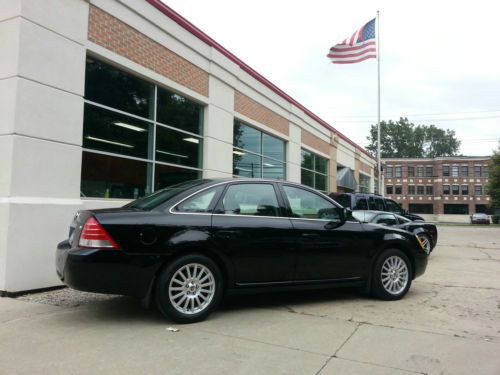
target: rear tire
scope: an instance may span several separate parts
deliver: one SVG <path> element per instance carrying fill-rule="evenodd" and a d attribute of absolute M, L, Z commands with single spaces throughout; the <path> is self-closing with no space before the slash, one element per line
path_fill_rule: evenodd
<path fill-rule="evenodd" d="M 387 249 L 379 256 L 375 262 L 372 280 L 372 295 L 383 300 L 398 300 L 404 297 L 407 293 L 411 285 L 413 274 L 411 264 L 407 256 L 400 249 Z"/>
<path fill-rule="evenodd" d="M 223 295 L 223 281 L 220 269 L 212 259 L 200 254 L 188 254 L 176 259 L 165 268 L 161 273 L 158 279 L 156 287 L 156 302 L 159 309 L 165 317 L 169 318 L 178 323 L 192 323 L 204 320 L 218 305 Z"/>

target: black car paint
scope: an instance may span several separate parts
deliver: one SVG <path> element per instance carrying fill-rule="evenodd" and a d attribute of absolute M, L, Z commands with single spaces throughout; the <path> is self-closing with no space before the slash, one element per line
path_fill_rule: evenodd
<path fill-rule="evenodd" d="M 224 275 L 227 294 L 266 290 L 270 291 L 297 288 L 312 288 L 345 285 L 369 286 L 372 266 L 377 254 L 386 248 L 395 247 L 405 252 L 412 262 L 415 277 L 423 273 L 427 264 L 427 254 L 420 249 L 416 239 L 405 231 L 377 226 L 370 226 L 346 221 L 325 229 L 328 220 L 299 219 L 292 217 L 290 208 L 281 187 L 284 182 L 233 179 L 229 180 L 209 180 L 182 193 L 150 211 L 129 208 L 81 211 L 75 218 L 70 239 L 59 243 L 56 258 L 57 272 L 63 282 L 74 289 L 95 292 L 129 295 L 148 300 L 158 273 L 170 261 L 178 255 L 190 252 L 200 252 L 212 258 L 219 265 Z M 221 186 L 217 199 L 221 197 L 228 185 L 242 183 L 272 183 L 278 195 L 282 217 L 254 217 L 220 214 L 215 207 L 212 213 L 183 213 L 175 211 L 175 206 L 186 198 L 204 189 Z M 83 225 L 90 216 L 95 217 L 119 246 L 119 250 L 79 248 L 78 242 Z M 330 198 L 302 185 L 295 185 L 320 195 L 336 204 Z"/>

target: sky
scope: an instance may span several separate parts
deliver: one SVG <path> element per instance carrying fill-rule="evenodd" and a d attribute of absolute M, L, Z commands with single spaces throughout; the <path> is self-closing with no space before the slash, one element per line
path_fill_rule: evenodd
<path fill-rule="evenodd" d="M 377 122 L 377 62 L 373 58 L 357 64 L 333 65 L 326 57 L 329 48 L 345 39 L 380 12 L 381 120 L 394 120 L 407 116 L 413 124 L 434 125 L 440 128 L 454 130 L 461 143 L 460 154 L 475 156 L 491 155 L 498 146 L 500 139 L 500 51 L 496 36 L 500 2 L 479 0 L 472 2 L 432 1 L 422 0 L 417 2 L 364 0 L 342 1 L 254 0 L 250 2 L 234 0 L 161 0 L 293 98 L 361 146 L 366 146 L 370 125 Z"/>

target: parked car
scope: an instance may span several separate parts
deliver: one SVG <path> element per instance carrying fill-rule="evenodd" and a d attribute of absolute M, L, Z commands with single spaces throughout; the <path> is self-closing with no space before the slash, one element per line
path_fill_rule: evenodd
<path fill-rule="evenodd" d="M 417 220 L 424 221 L 424 220 L 421 216 L 411 213 L 404 209 L 395 201 L 376 194 L 362 193 L 330 193 L 329 196 L 343 206 L 351 209 L 352 210 L 371 210 L 391 212 L 407 218 L 413 221 Z"/>
<path fill-rule="evenodd" d="M 357 211 L 353 211 L 352 214 L 353 218 L 363 223 L 370 223 L 377 224 L 399 228 L 410 232 L 418 236 L 422 244 L 429 253 L 433 250 L 437 243 L 438 234 L 436 225 L 430 223 L 419 221 L 412 221 L 402 216 L 390 212 L 370 211 L 361 210 Z"/>
<path fill-rule="evenodd" d="M 66 285 L 78 290 L 135 296 L 147 303 L 154 301 L 164 315 L 178 322 L 188 323 L 202 320 L 212 312 L 225 294 L 347 286 L 359 286 L 385 300 L 398 300 L 407 293 L 414 278 L 423 274 L 426 268 L 428 254 L 414 235 L 396 228 L 373 226 L 346 220 L 346 210 L 325 195 L 305 186 L 284 181 L 246 179 L 196 180 L 169 187 L 119 208 L 79 211 L 70 226 L 69 238 L 58 245 L 56 256 L 57 274 Z"/>
<path fill-rule="evenodd" d="M 471 224 L 490 224 L 490 218 L 487 214 L 483 213 L 476 213 L 470 216 L 470 220 Z"/>

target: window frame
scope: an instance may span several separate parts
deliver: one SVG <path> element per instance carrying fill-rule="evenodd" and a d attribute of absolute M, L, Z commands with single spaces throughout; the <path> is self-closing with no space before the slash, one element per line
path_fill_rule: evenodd
<path fill-rule="evenodd" d="M 329 189 L 329 175 L 330 159 L 324 157 L 304 148 L 301 148 L 301 183 L 312 188 L 322 192 L 327 193 Z M 302 158 L 304 153 L 310 154 L 312 157 L 312 163 L 313 161 L 312 169 L 307 168 L 302 165 Z M 302 171 L 306 171 L 312 173 L 313 180 L 313 186 L 306 184 L 302 179 Z M 316 175 L 320 175 L 326 178 L 326 184 L 325 189 L 319 189 L 316 185 Z M 317 169 L 316 166 L 317 158 L 323 159 L 324 162 L 326 162 L 326 174 Z"/>
<path fill-rule="evenodd" d="M 253 178 L 273 178 L 271 177 L 264 177 L 265 160 L 271 160 L 282 165 L 283 171 L 283 177 L 277 179 L 285 181 L 287 178 L 287 165 L 288 163 L 286 158 L 287 150 L 287 141 L 275 135 L 268 133 L 249 124 L 235 117 L 233 120 L 233 132 L 237 124 L 247 127 L 259 133 L 259 137 L 260 153 L 255 151 L 236 146 L 234 140 L 234 133 L 233 135 L 232 154 L 232 175 L 236 177 Z M 237 166 L 235 163 L 235 156 L 239 153 L 252 155 L 260 158 L 260 175 L 254 176 L 239 175 L 234 173 L 234 171 Z M 283 161 L 272 157 L 265 154 L 264 145 L 264 135 L 280 141 L 283 145 Z"/>
<path fill-rule="evenodd" d="M 147 154 L 140 156 L 133 156 L 117 152 L 113 149 L 109 150 L 82 146 L 82 153 L 96 154 L 102 157 L 141 162 L 145 162 L 147 166 L 145 186 L 145 195 L 160 190 L 168 186 L 158 186 L 156 169 L 163 166 L 175 168 L 187 173 L 191 172 L 196 173 L 198 179 L 201 178 L 203 170 L 203 148 L 205 127 L 203 121 L 206 109 L 206 105 L 166 87 L 155 81 L 146 79 L 130 73 L 119 64 L 108 62 L 89 53 L 85 58 L 94 60 L 119 74 L 129 76 L 141 84 L 151 86 L 150 95 L 148 104 L 149 112 L 146 117 L 101 103 L 91 100 L 84 94 L 84 114 L 91 110 L 102 111 L 118 117 L 126 116 L 132 120 L 141 121 L 150 127 L 150 134 L 147 141 Z M 196 134 L 181 128 L 166 125 L 157 121 L 158 93 L 160 89 L 179 96 L 194 105 L 199 107 L 199 123 L 200 133 Z M 159 126 L 166 128 L 190 139 L 198 141 L 197 157 L 196 166 L 192 166 L 157 160 L 156 156 L 157 144 L 157 130 Z M 88 195 L 83 198 L 100 199 L 111 199 L 105 195 Z M 83 177 L 80 181 L 80 191 L 84 190 Z M 107 186 L 109 181 L 94 180 Z M 135 197 L 113 198 L 129 200 L 135 199 Z M 128 125 L 130 130 L 130 124 L 122 124 L 122 128 Z M 87 88 L 87 75 L 86 73 L 85 85 Z M 82 175 L 84 166 L 82 162 L 81 169 Z M 85 71 L 87 72 L 88 66 L 86 62 Z M 83 132 L 82 139 L 86 135 Z M 83 128 L 85 132 L 85 122 Z"/>

